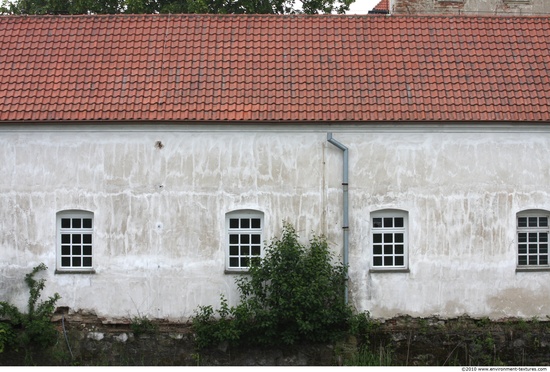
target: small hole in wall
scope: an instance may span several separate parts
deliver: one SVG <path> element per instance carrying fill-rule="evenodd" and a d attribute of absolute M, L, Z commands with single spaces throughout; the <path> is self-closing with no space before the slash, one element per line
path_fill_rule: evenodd
<path fill-rule="evenodd" d="M 165 146 L 164 145 L 161 141 L 156 141 L 155 146 L 156 148 L 160 150 L 161 149 Z"/>

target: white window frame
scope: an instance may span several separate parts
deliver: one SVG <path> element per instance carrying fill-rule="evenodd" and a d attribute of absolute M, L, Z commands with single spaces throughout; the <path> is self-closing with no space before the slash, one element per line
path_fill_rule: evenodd
<path fill-rule="evenodd" d="M 545 210 L 527 210 L 516 213 L 516 232 L 517 244 L 516 257 L 518 270 L 546 269 L 550 269 L 550 256 L 549 252 L 550 228 L 550 212 Z"/>
<path fill-rule="evenodd" d="M 226 261 L 225 270 L 228 272 L 245 272 L 249 270 L 250 264 L 250 260 L 254 257 L 262 258 L 264 255 L 264 241 L 263 237 L 264 229 L 264 213 L 256 210 L 239 210 L 226 213 L 226 232 L 225 251 Z M 245 222 L 248 221 L 248 226 Z"/>
<path fill-rule="evenodd" d="M 371 212 L 371 271 L 408 271 L 408 256 L 409 252 L 408 241 L 408 212 L 403 210 L 393 209 L 385 209 Z"/>
<path fill-rule="evenodd" d="M 94 249 L 94 215 L 91 211 L 77 210 L 65 210 L 57 213 L 56 221 L 57 241 L 57 256 L 56 273 L 94 273 Z M 80 219 L 80 224 L 77 223 Z"/>

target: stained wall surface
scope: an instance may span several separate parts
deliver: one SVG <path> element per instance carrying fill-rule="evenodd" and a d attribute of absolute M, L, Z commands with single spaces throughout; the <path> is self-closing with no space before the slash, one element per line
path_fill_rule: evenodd
<path fill-rule="evenodd" d="M 350 256 L 350 303 L 359 311 L 369 310 L 374 317 L 387 318 L 399 315 L 452 317 L 464 314 L 495 318 L 544 316 L 550 313 L 549 271 L 517 272 L 516 212 L 529 209 L 550 210 L 550 167 L 550 128 L 533 126 L 403 125 L 327 126 L 299 125 L 224 125 L 58 126 L 4 126 L 0 128 L 0 276 L 0 300 L 12 302 L 24 309 L 27 297 L 23 276 L 41 261 L 47 265 L 45 297 L 57 291 L 62 297 L 57 306 L 67 306 L 73 311 L 90 311 L 106 318 L 118 319 L 137 315 L 185 321 L 199 305 L 218 305 L 221 294 L 234 304 L 238 297 L 234 283 L 235 275 L 225 273 L 226 212 L 249 208 L 265 213 L 264 239 L 279 235 L 284 220 L 294 224 L 305 243 L 312 233 L 325 234 L 339 260 L 342 255 L 342 151 L 327 142 L 327 131 L 349 148 Z M 94 215 L 94 274 L 56 274 L 56 212 L 74 209 L 91 211 Z M 408 272 L 372 272 L 371 267 L 371 213 L 383 209 L 399 209 L 408 212 Z"/>
<path fill-rule="evenodd" d="M 394 14 L 411 15 L 435 14 L 444 15 L 479 15 L 492 16 L 496 15 L 515 16 L 543 15 L 550 14 L 550 3 L 545 0 L 390 0 L 390 13 Z"/>

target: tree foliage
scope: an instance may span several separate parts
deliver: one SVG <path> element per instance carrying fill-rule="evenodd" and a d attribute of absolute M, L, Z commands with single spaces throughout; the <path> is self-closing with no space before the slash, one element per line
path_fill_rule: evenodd
<path fill-rule="evenodd" d="M 274 240 L 266 250 L 265 257 L 252 265 L 248 274 L 237 278 L 236 282 L 240 293 L 240 303 L 235 307 L 229 307 L 223 296 L 220 310 L 216 313 L 211 306 L 200 307 L 193 320 L 193 324 L 199 346 L 207 346 L 223 341 L 244 342 L 255 345 L 274 345 L 285 344 L 290 345 L 300 342 L 324 342 L 331 341 L 348 331 L 352 317 L 352 309 L 345 303 L 344 292 L 347 269 L 340 263 L 334 263 L 326 240 L 322 237 L 313 237 L 308 247 L 301 244 L 295 230 L 291 225 L 285 224 L 281 238 Z"/>
<path fill-rule="evenodd" d="M 239 14 L 326 14 L 335 13 L 342 14 L 349 10 L 349 6 L 356 0 L 305 0 L 301 1 L 291 0 L 3 0 L 0 9 L 0 14 L 111 14 L 124 13 L 128 14 L 183 13 Z"/>

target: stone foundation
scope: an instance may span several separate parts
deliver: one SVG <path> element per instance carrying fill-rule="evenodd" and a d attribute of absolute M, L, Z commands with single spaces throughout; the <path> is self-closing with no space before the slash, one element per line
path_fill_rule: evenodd
<path fill-rule="evenodd" d="M 111 366 L 134 365 L 189 366 L 197 365 L 218 366 L 240 365 L 245 366 L 292 366 L 339 365 L 352 363 L 366 344 L 371 355 L 380 356 L 380 362 L 400 366 L 444 366 L 469 365 L 550 366 L 550 325 L 549 321 L 509 319 L 494 321 L 464 317 L 453 319 L 399 317 L 374 324 L 372 331 L 368 334 L 350 336 L 347 340 L 329 345 L 299 345 L 289 348 L 285 347 L 264 349 L 247 347 L 237 348 L 225 343 L 213 348 L 202 350 L 195 350 L 190 324 L 155 321 L 155 331 L 135 334 L 129 320 L 116 322 L 103 320 L 91 315 L 73 314 L 57 316 L 53 319 L 59 331 L 58 343 L 48 350 L 7 350 L 0 354 L 0 365 L 72 365 Z"/>

